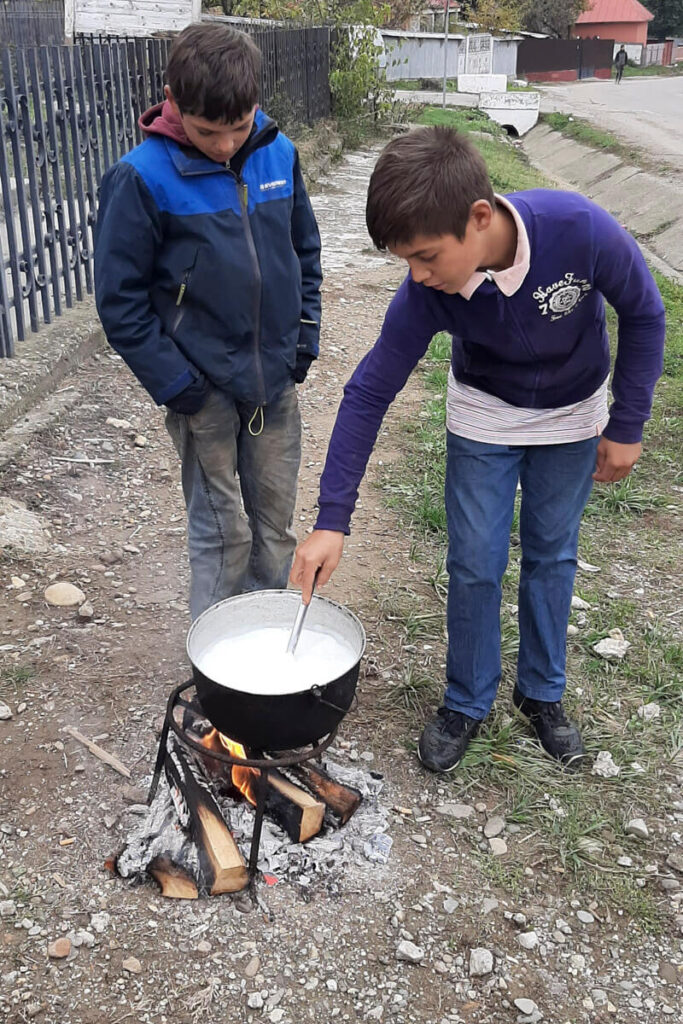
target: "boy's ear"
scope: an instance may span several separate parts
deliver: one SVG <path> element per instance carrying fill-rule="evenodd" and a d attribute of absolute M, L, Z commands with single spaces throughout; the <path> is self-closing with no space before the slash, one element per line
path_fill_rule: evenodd
<path fill-rule="evenodd" d="M 173 110 L 175 114 L 179 115 L 180 113 L 179 109 L 171 91 L 169 86 L 165 84 L 164 89 L 164 94 L 165 98 L 169 101 Z"/>
<path fill-rule="evenodd" d="M 485 231 L 490 225 L 493 218 L 493 210 L 489 202 L 483 198 L 474 202 L 470 209 L 470 219 L 476 231 Z"/>

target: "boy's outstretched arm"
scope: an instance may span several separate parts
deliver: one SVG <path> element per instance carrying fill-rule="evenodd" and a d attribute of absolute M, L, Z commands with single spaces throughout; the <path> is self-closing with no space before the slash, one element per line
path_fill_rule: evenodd
<path fill-rule="evenodd" d="M 291 221 L 291 231 L 292 243 L 299 259 L 301 270 L 302 309 L 295 372 L 296 383 L 303 382 L 313 359 L 317 358 L 319 351 L 321 308 L 320 288 L 322 281 L 320 254 L 321 243 L 317 224 L 304 183 L 297 153 L 294 166 L 294 202 Z"/>
<path fill-rule="evenodd" d="M 290 577 L 291 583 L 302 587 L 303 602 L 310 600 L 315 572 L 320 569 L 318 582 L 321 586 L 329 580 L 342 555 L 344 536 L 350 532 L 349 524 L 358 495 L 358 490 L 384 416 L 389 406 L 426 350 L 432 337 L 442 326 L 426 289 L 407 278 L 400 287 L 388 309 L 379 339 L 357 367 L 346 386 L 331 438 L 320 485 L 319 514 L 314 532 L 297 550 Z"/>
<path fill-rule="evenodd" d="M 149 293 L 152 286 L 156 252 L 163 243 L 160 214 L 145 184 L 130 164 L 121 161 L 107 172 L 102 181 L 95 237 L 95 288 L 97 309 L 109 343 L 122 357 L 158 405 L 169 403 L 181 396 L 188 399 L 189 407 L 176 410 L 190 413 L 199 409 L 208 391 L 208 384 L 202 374 L 189 362 L 163 327 L 151 304 Z"/>
<path fill-rule="evenodd" d="M 608 423 L 599 442 L 594 480 L 602 482 L 614 482 L 628 475 L 641 454 L 641 442 L 644 424 L 650 417 L 655 384 L 662 372 L 665 331 L 665 308 L 654 279 L 636 242 L 614 218 L 599 207 L 593 206 L 594 285 L 617 312 L 618 320 L 618 343 L 612 383 L 613 402 Z"/>

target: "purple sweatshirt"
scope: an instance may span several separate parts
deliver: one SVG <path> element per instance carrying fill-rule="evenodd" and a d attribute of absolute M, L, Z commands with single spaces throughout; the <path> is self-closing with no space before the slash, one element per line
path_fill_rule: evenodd
<path fill-rule="evenodd" d="M 493 282 L 484 281 L 469 300 L 415 284 L 409 275 L 399 288 L 388 309 L 379 339 L 360 363 L 345 388 L 322 475 L 317 528 L 347 532 L 360 485 L 385 412 L 438 332 L 447 330 L 452 336 L 452 370 L 456 380 L 522 408 L 559 408 L 586 399 L 596 391 L 609 372 L 610 356 L 603 297 L 615 308 L 619 320 L 618 347 L 612 383 L 613 401 L 604 437 L 619 443 L 638 443 L 651 410 L 654 386 L 661 373 L 666 320 L 661 296 L 637 244 L 609 213 L 579 194 L 547 190 L 531 190 L 506 196 L 521 215 L 529 237 L 531 261 L 525 280 L 515 294 L 506 298 Z"/>

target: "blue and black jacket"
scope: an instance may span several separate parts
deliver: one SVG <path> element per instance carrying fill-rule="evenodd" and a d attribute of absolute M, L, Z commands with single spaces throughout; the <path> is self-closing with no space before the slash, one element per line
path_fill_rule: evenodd
<path fill-rule="evenodd" d="M 158 405 L 171 402 L 187 389 L 196 391 L 206 380 L 239 401 L 261 406 L 271 402 L 294 378 L 298 361 L 304 365 L 318 354 L 320 313 L 320 235 L 304 185 L 294 144 L 258 109 L 251 135 L 228 166 L 212 161 L 193 148 L 161 134 L 152 135 L 109 169 L 102 180 L 95 244 L 95 280 L 97 308 L 108 339 Z"/>

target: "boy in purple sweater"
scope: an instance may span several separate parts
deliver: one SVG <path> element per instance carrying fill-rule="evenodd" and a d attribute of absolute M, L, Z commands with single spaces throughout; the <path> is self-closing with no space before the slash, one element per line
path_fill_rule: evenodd
<path fill-rule="evenodd" d="M 495 197 L 483 158 L 465 137 L 443 127 L 420 128 L 391 142 L 382 153 L 371 177 L 366 211 L 368 228 L 375 245 L 406 260 L 410 272 L 389 306 L 380 337 L 346 384 L 323 471 L 316 530 L 297 551 L 290 579 L 309 601 L 316 570 L 322 586 L 338 565 L 363 474 L 385 412 L 438 331 L 448 331 L 454 339 L 447 402 L 447 466 L 445 496 L 449 534 L 448 651 L 444 703 L 420 737 L 419 755 L 426 768 L 442 772 L 455 768 L 492 706 L 500 679 L 500 603 L 517 483 L 521 484 L 520 530 L 522 557 L 518 598 L 520 645 L 513 703 L 528 721 L 546 752 L 568 768 L 578 767 L 585 755 L 580 733 L 564 712 L 566 633 L 576 567 L 579 524 L 594 481 L 615 482 L 627 476 L 640 456 L 643 426 L 650 414 L 654 386 L 661 372 L 665 326 L 663 301 L 635 241 L 609 214 L 579 194 L 540 190 Z M 619 321 L 618 349 L 612 383 L 613 402 L 608 412 L 609 349 L 603 297 L 616 309 Z"/>

